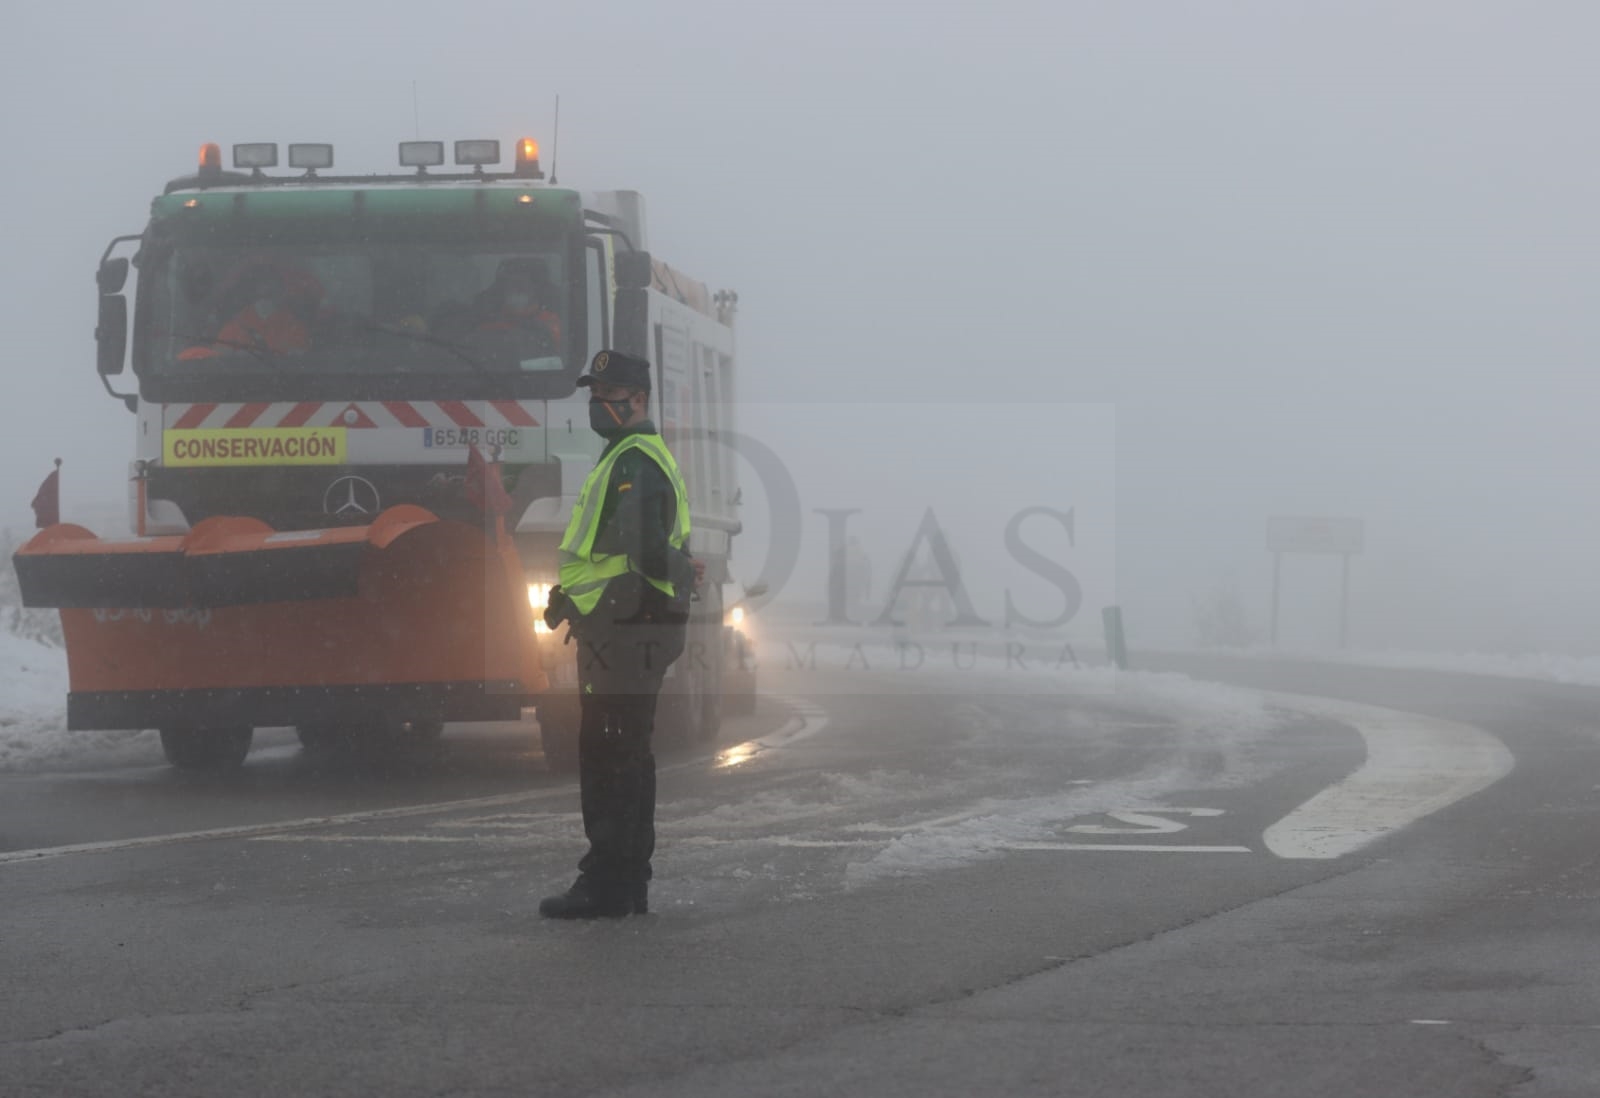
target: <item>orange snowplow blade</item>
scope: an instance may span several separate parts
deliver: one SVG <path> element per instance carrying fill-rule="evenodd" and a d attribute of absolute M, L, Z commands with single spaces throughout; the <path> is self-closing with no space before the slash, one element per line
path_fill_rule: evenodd
<path fill-rule="evenodd" d="M 208 519 L 183 536 L 102 541 L 81 527 L 62 524 L 39 532 L 14 557 L 24 605 L 61 607 L 69 670 L 68 726 L 75 729 L 232 725 L 268 726 L 383 717 L 399 720 L 512 720 L 547 683 L 538 657 L 524 574 L 508 539 L 410 505 L 383 511 L 370 526 L 278 533 L 253 518 Z"/>

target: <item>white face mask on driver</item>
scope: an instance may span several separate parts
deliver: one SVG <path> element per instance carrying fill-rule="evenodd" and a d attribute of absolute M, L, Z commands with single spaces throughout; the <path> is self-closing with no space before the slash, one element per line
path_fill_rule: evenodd
<path fill-rule="evenodd" d="M 255 312 L 264 319 L 273 315 L 277 310 L 279 306 L 277 299 L 269 297 L 257 298 L 254 307 Z"/>
<path fill-rule="evenodd" d="M 530 295 L 517 293 L 512 293 L 505 296 L 504 300 L 507 308 L 511 310 L 520 312 L 528 307 L 531 301 Z"/>

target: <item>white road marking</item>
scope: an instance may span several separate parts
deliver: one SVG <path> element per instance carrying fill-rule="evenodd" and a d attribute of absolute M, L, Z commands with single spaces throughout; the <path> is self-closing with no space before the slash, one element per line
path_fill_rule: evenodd
<path fill-rule="evenodd" d="M 528 832 L 518 835 L 506 835 L 500 834 L 476 836 L 418 834 L 291 833 L 251 836 L 249 841 L 257 842 L 310 843 L 439 844 L 512 845 L 538 844 L 544 837 Z"/>
<path fill-rule="evenodd" d="M 465 809 L 527 804 L 545 799 L 571 796 L 576 783 L 566 783 L 560 786 L 532 791 L 306 818 L 264 824 L 244 825 L 12 851 L 0 852 L 0 866 L 36 863 L 70 855 L 109 853 L 181 843 L 222 839 L 258 839 L 319 828 L 428 815 Z M 829 723 L 825 711 L 807 700 L 786 697 L 773 699 L 793 710 L 795 715 L 777 731 L 737 746 L 748 751 L 745 759 L 813 735 Z M 705 764 L 703 759 L 682 762 L 660 769 L 664 774 Z"/>
<path fill-rule="evenodd" d="M 251 838 L 289 831 L 417 816 L 464 808 L 519 803 L 542 797 L 571 794 L 569 786 L 527 793 L 505 794 L 488 797 L 375 810 L 254 825 L 245 825 L 15 851 L 0 852 L 0 865 L 41 861 L 69 855 L 102 853 L 196 841 L 229 838 Z"/>
<path fill-rule="evenodd" d="M 1253 853 L 1252 847 L 1242 846 L 1181 844 L 1074 843 L 1041 841 L 1037 842 L 1021 842 L 1002 844 L 999 849 L 1022 851 L 1121 852 L 1176 853 Z"/>
<path fill-rule="evenodd" d="M 1074 833 L 1104 835 L 1173 833 L 1184 830 L 1189 826 L 1179 821 L 1164 818 L 1171 815 L 1185 815 L 1193 817 L 1213 817 L 1223 815 L 1223 810 L 1211 808 L 1152 808 L 1139 811 L 1117 810 L 1106 812 L 1105 816 L 1118 821 L 1125 826 L 1082 824 L 1070 826 L 1066 830 Z"/>
<path fill-rule="evenodd" d="M 1267 694 L 1269 701 L 1347 724 L 1359 731 L 1366 745 L 1367 759 L 1352 775 L 1317 794 L 1264 832 L 1264 841 L 1269 852 L 1287 859 L 1329 859 L 1352 853 L 1489 786 L 1511 772 L 1516 761 L 1502 741 L 1477 727 L 1391 709 L 1299 695 Z"/>
<path fill-rule="evenodd" d="M 1009 841 L 990 844 L 987 849 L 1024 852 L 1130 852 L 1153 853 L 1253 853 L 1252 848 L 1244 846 L 1222 846 L 1186 844 L 1081 843 L 1046 841 Z M 728 838 L 709 836 L 687 836 L 673 838 L 674 845 L 714 846 L 762 843 L 778 846 L 808 849 L 845 848 L 886 845 L 886 840 L 872 839 L 812 839 L 775 836 L 748 838 Z"/>

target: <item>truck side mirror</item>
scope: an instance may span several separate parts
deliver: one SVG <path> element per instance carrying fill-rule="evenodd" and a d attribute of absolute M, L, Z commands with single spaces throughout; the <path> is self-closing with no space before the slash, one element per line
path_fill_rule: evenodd
<path fill-rule="evenodd" d="M 653 281 L 653 265 L 650 253 L 643 251 L 619 252 L 614 257 L 614 267 L 615 277 L 618 287 L 622 289 L 648 289 Z"/>
<path fill-rule="evenodd" d="M 612 343 L 615 348 L 625 353 L 641 357 L 649 357 L 648 306 L 647 290 L 640 288 L 619 287 L 616 293 Z"/>
<path fill-rule="evenodd" d="M 120 293 L 125 286 L 129 270 L 129 260 L 126 256 L 105 260 L 96 271 L 96 281 L 101 295 L 112 295 Z"/>
<path fill-rule="evenodd" d="M 97 324 L 95 335 L 97 343 L 97 370 L 101 377 L 110 377 L 120 374 L 123 370 L 126 349 L 128 321 L 126 297 L 113 294 L 100 296 Z"/>

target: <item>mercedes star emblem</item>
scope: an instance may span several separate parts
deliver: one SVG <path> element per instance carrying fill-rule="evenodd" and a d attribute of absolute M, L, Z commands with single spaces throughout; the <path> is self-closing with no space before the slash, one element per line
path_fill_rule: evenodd
<path fill-rule="evenodd" d="M 372 515 L 377 513 L 380 507 L 380 498 L 376 487 L 369 481 L 362 477 L 350 475 L 337 478 L 326 490 L 323 502 L 324 512 L 335 517 L 346 517 L 352 515 Z"/>

